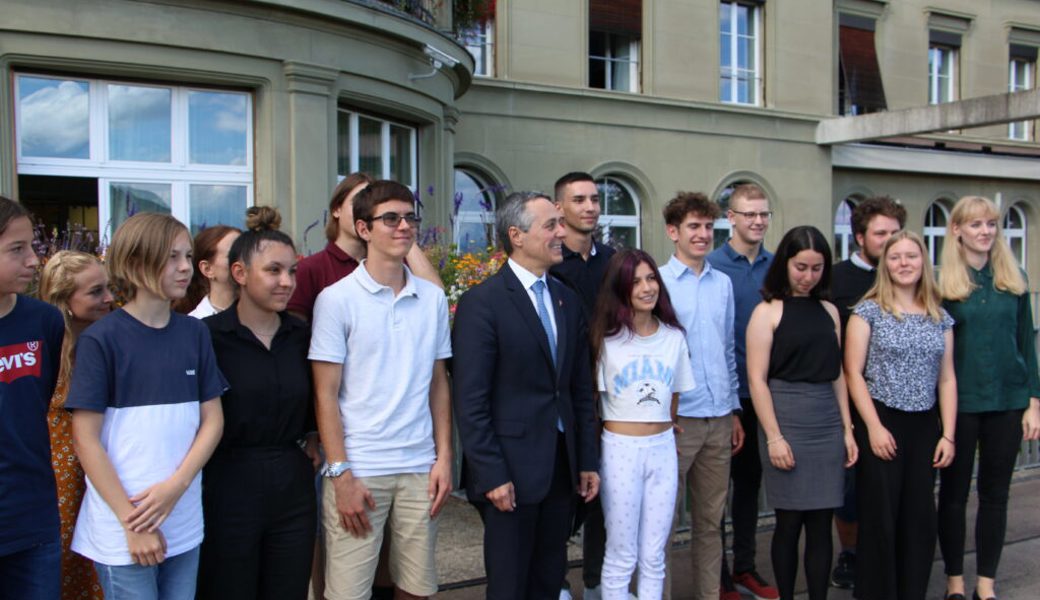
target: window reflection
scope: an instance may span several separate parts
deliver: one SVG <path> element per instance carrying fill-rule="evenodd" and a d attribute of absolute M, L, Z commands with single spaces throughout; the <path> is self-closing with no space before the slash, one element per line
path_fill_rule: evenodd
<path fill-rule="evenodd" d="M 189 198 L 190 206 L 190 226 L 193 236 L 201 230 L 207 227 L 217 225 L 228 225 L 240 228 L 244 227 L 244 213 L 247 207 L 247 187 L 240 185 L 212 185 L 192 184 L 190 188 Z"/>
<path fill-rule="evenodd" d="M 171 162 L 171 103 L 172 91 L 167 88 L 159 88 L 109 84 L 108 89 L 109 131 L 109 158 L 113 160 L 156 162 Z"/>
<path fill-rule="evenodd" d="M 18 124 L 22 156 L 35 157 L 89 159 L 89 84 L 85 81 L 80 81 L 18 76 Z"/>
<path fill-rule="evenodd" d="M 112 182 L 110 186 L 110 209 L 111 231 L 115 231 L 121 223 L 131 216 L 140 212 L 157 212 L 171 215 L 171 185 L 160 183 L 132 183 Z"/>
<path fill-rule="evenodd" d="M 248 146 L 247 140 L 248 118 L 248 99 L 245 94 L 213 92 L 192 91 L 188 93 L 189 139 L 189 162 L 196 164 L 209 164 L 247 166 Z"/>

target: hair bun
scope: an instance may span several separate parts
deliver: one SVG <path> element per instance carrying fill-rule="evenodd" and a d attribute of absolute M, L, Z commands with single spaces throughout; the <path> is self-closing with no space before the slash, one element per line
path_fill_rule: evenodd
<path fill-rule="evenodd" d="M 246 226 L 247 230 L 257 232 L 279 230 L 281 222 L 281 217 L 277 209 L 269 206 L 254 206 L 247 209 L 246 214 Z"/>

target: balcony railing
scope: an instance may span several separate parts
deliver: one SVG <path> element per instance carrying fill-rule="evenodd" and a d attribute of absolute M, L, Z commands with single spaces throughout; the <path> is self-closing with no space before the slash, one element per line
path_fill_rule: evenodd
<path fill-rule="evenodd" d="M 373 3 L 380 4 L 416 19 L 432 27 L 436 27 L 438 23 L 437 14 L 446 7 L 450 9 L 451 4 L 450 0 L 372 0 Z"/>

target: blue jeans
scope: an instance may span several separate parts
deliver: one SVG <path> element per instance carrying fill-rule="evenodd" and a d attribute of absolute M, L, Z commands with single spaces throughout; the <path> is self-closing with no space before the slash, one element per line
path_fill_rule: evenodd
<path fill-rule="evenodd" d="M 56 538 L 54 541 L 33 546 L 27 549 L 0 557 L 0 600 L 13 599 L 23 599 L 58 600 L 61 594 L 61 550 L 60 543 Z"/>
<path fill-rule="evenodd" d="M 199 554 L 199 546 L 173 557 L 168 557 L 157 566 L 144 566 L 135 564 L 114 566 L 95 562 L 95 568 L 106 600 L 192 600 L 195 596 Z"/>

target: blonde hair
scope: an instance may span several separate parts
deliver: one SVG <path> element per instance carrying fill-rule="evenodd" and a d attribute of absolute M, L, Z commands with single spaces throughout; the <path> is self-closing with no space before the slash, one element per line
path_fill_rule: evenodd
<path fill-rule="evenodd" d="M 138 213 L 126 220 L 116 231 L 106 256 L 113 285 L 130 301 L 134 299 L 139 289 L 145 289 L 162 298 L 166 298 L 161 287 L 161 278 L 176 238 L 183 233 L 191 243 L 191 236 L 186 226 L 172 216 L 158 213 Z"/>
<path fill-rule="evenodd" d="M 53 305 L 60 310 L 65 324 L 65 334 L 61 352 L 60 373 L 67 377 L 71 373 L 73 354 L 76 338 L 71 326 L 72 317 L 69 300 L 76 291 L 75 277 L 94 265 L 103 267 L 101 261 L 93 255 L 78 251 L 62 250 L 53 255 L 47 262 L 42 271 L 39 287 L 39 295 L 40 299 Z"/>
<path fill-rule="evenodd" d="M 960 301 L 967 299 L 977 286 L 972 280 L 965 257 L 965 253 L 959 238 L 955 238 L 953 231 L 954 226 L 962 226 L 969 221 L 978 218 L 994 219 L 997 223 L 994 241 L 989 254 L 989 261 L 993 274 L 994 287 L 998 290 L 1019 296 L 1026 291 L 1026 281 L 1019 268 L 1003 235 L 999 209 L 990 199 L 979 196 L 965 196 L 958 201 L 952 210 L 946 233 L 947 239 L 942 252 L 942 269 L 939 281 L 939 287 L 942 297 L 947 300 Z"/>
<path fill-rule="evenodd" d="M 928 259 L 928 252 L 921 236 L 909 230 L 901 230 L 890 237 L 883 246 L 882 256 L 878 263 L 878 272 L 874 284 L 863 297 L 861 301 L 874 300 L 883 311 L 892 315 L 898 320 L 903 320 L 904 316 L 897 306 L 895 299 L 895 289 L 886 260 L 888 252 L 893 245 L 904 240 L 914 242 L 921 254 L 922 268 L 921 277 L 917 283 L 914 299 L 916 303 L 924 307 L 928 316 L 936 323 L 940 322 L 942 317 L 941 306 L 941 297 L 935 284 L 933 269 Z"/>

